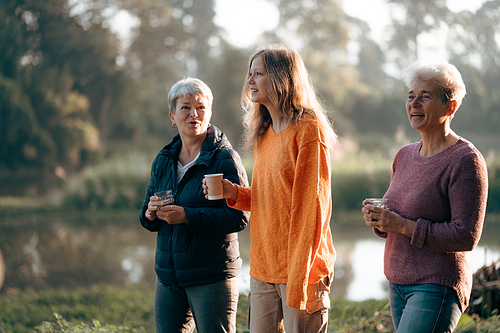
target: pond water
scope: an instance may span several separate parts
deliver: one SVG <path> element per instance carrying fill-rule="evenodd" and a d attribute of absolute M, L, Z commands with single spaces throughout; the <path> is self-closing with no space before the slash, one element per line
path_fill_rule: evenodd
<path fill-rule="evenodd" d="M 12 289 L 35 290 L 54 288 L 74 289 L 80 287 L 86 287 L 96 284 L 111 284 L 117 286 L 123 286 L 139 284 L 153 291 L 155 278 L 154 261 L 156 234 L 149 232 L 142 228 L 138 221 L 137 212 L 127 212 L 61 213 L 29 214 L 18 216 L 2 217 L 0 224 L 0 248 L 5 264 L 5 278 L 0 294 L 5 293 Z M 376 237 L 368 227 L 364 227 L 361 219 L 352 223 L 358 227 L 337 227 L 332 223 L 334 243 L 338 256 L 335 269 L 335 278 L 332 289 L 332 296 L 342 297 L 351 300 L 361 301 L 372 298 L 379 299 L 387 298 L 387 285 L 383 272 L 383 261 L 384 241 Z M 470 255 L 471 266 L 474 272 L 479 268 L 500 259 L 500 222 L 490 225 L 486 224 L 482 239 L 479 245 Z M 244 264 L 240 280 L 240 291 L 247 293 L 249 286 L 249 229 L 240 233 L 240 248 Z"/>

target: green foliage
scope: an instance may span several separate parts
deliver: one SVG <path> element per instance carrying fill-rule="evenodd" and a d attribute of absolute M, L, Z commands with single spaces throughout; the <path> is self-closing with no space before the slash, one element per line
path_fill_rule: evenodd
<path fill-rule="evenodd" d="M 241 134 L 243 131 L 242 119 L 243 115 L 240 105 L 240 100 L 242 88 L 245 78 L 245 69 L 248 65 L 250 54 L 246 52 L 232 48 L 230 45 L 222 44 L 220 48 L 224 51 L 219 56 L 212 60 L 212 64 L 206 69 L 210 71 L 204 81 L 211 87 L 214 99 L 212 118 L 211 122 L 223 131 L 229 139 L 234 148 L 238 150 L 242 147 Z M 220 73 L 236 73 L 233 75 L 220 75 Z"/>
<path fill-rule="evenodd" d="M 0 306 L 3 310 L 0 314 L 0 333 L 23 333 L 32 332 L 35 327 L 40 332 L 153 332 L 153 291 L 144 291 L 134 288 L 129 288 L 121 290 L 113 287 L 95 287 L 73 291 L 54 290 L 35 293 L 12 293 L 0 297 Z M 391 326 L 387 300 L 370 300 L 363 302 L 356 302 L 339 299 L 332 299 L 329 315 L 329 332 L 391 332 L 380 328 L 387 328 Z M 237 332 L 248 332 L 247 324 L 248 318 L 249 302 L 246 295 L 241 294 L 239 298 L 237 316 Z M 56 318 L 54 322 L 54 312 Z"/>
<path fill-rule="evenodd" d="M 347 211 L 360 209 L 362 200 L 368 197 L 382 197 L 389 185 L 390 177 L 390 170 L 382 170 L 371 173 L 362 173 L 336 174 L 336 177 L 332 177 L 332 200 L 334 204 L 334 210 L 345 210 Z"/>
<path fill-rule="evenodd" d="M 343 53 L 349 40 L 347 22 L 347 18 L 341 7 L 341 3 L 337 1 L 325 0 L 312 1 L 294 0 L 272 0 L 276 5 L 280 13 L 280 24 L 277 28 L 277 34 L 281 35 L 285 43 L 301 42 L 305 51 L 310 49 L 319 51 L 330 55 L 336 52 Z"/>
<path fill-rule="evenodd" d="M 130 92 L 134 98 L 124 111 L 133 116 L 133 120 L 129 124 L 141 135 L 147 135 L 153 133 L 157 135 L 174 134 L 178 131 L 171 128 L 168 116 L 167 94 L 173 84 L 179 80 L 188 76 L 197 77 L 207 82 L 214 79 L 212 69 L 221 59 L 214 59 L 219 52 L 216 48 L 222 45 L 218 27 L 214 23 L 215 12 L 213 0 L 198 1 L 181 1 L 133 0 L 131 1 L 120 1 L 124 9 L 140 21 L 140 25 L 134 31 L 134 39 L 124 56 L 127 60 L 126 69 L 134 81 L 134 90 Z M 223 107 L 213 111 L 224 114 L 239 114 L 239 108 L 237 104 L 228 109 Z M 217 88 L 226 92 L 235 91 L 233 86 L 225 84 Z M 235 77 L 226 69 L 214 75 Z M 224 94 L 215 95 L 215 100 L 227 98 Z M 246 71 L 241 67 L 241 74 Z"/>
<path fill-rule="evenodd" d="M 8 41 L 7 45 L 2 44 L 0 63 L 0 130 L 8 140 L 0 149 L 0 166 L 12 169 L 22 167 L 36 167 L 42 169 L 51 169 L 61 164 L 72 170 L 94 161 L 100 154 L 102 129 L 111 127 L 109 114 L 118 103 L 111 103 L 123 93 L 123 73 L 115 67 L 115 59 L 118 53 L 118 44 L 116 38 L 97 23 L 85 28 L 68 11 L 68 3 L 64 0 L 52 0 L 41 2 L 33 0 L 1 1 L 0 8 L 0 40 Z"/>
<path fill-rule="evenodd" d="M 99 321 L 93 319 L 93 324 L 94 325 L 90 326 L 84 323 L 78 324 L 74 324 L 70 323 L 63 319 L 60 314 L 54 313 L 54 315 L 57 321 L 57 324 L 51 322 L 45 321 L 41 325 L 36 327 L 36 330 L 43 333 L 81 333 L 94 332 L 98 333 L 127 332 L 131 332 L 136 333 L 145 332 L 144 328 L 133 329 L 129 329 L 128 327 L 109 325 L 102 326 Z"/>
<path fill-rule="evenodd" d="M 135 208 L 139 209 L 142 205 L 149 177 L 149 173 L 152 160 L 147 154 L 137 153 L 133 152 L 119 157 L 114 157 L 94 167 L 88 167 L 76 176 L 71 178 L 63 188 L 62 190 L 51 195 L 51 199 L 55 200 L 57 204 L 62 204 L 64 208 L 86 209 L 115 208 Z"/>
<path fill-rule="evenodd" d="M 455 333 L 491 333 L 500 331 L 500 317 L 497 313 L 493 313 L 492 316 L 486 319 L 483 319 L 477 316 L 472 317 L 466 314 L 463 314 L 455 331 Z"/>
<path fill-rule="evenodd" d="M 196 76 L 208 83 L 214 92 L 213 122 L 226 132 L 236 149 L 240 147 L 242 114 L 239 99 L 249 56 L 256 48 L 238 49 L 228 44 L 215 23 L 215 1 L 97 0 L 76 1 L 60 0 L 14 0 L 0 2 L 0 131 L 5 142 L 0 147 L 0 167 L 11 172 L 36 168 L 42 175 L 51 173 L 56 166 L 61 166 L 70 173 L 97 162 L 111 149 L 110 142 L 117 139 L 136 144 L 145 141 L 151 136 L 171 138 L 177 131 L 170 127 L 165 94 L 174 82 L 186 76 Z M 404 92 L 398 72 L 392 78 L 388 70 L 406 66 L 429 31 L 438 28 L 448 31 L 446 45 L 450 59 L 461 71 L 468 90 L 467 97 L 454 122 L 454 128 L 462 135 L 474 134 L 494 136 L 498 142 L 497 125 L 500 120 L 498 77 L 499 48 L 496 36 L 500 28 L 499 0 L 486 1 L 476 13 L 465 11 L 458 13 L 451 12 L 443 0 L 416 1 L 388 0 L 390 6 L 398 9 L 387 30 L 389 53 L 383 44 L 373 40 L 368 23 L 346 15 L 339 0 L 270 0 L 279 11 L 280 23 L 276 29 L 265 34 L 258 42 L 281 42 L 292 45 L 300 52 L 340 136 L 362 141 L 365 134 L 377 133 L 390 140 L 407 121 L 404 109 Z M 112 17 L 124 13 L 137 20 L 128 39 L 122 43 L 109 29 Z"/>
<path fill-rule="evenodd" d="M 14 290 L 9 295 L 0 295 L 0 333 L 25 333 L 32 332 L 35 327 L 41 325 L 48 330 L 50 325 L 41 323 L 52 321 L 54 312 L 75 325 L 73 332 L 84 332 L 84 330 L 77 331 L 76 328 L 83 329 L 82 322 L 90 323 L 94 321 L 94 328 L 97 322 L 136 328 L 138 329 L 130 332 L 141 332 L 141 327 L 148 331 L 153 331 L 153 295 L 152 291 L 145 292 L 137 288 L 119 289 L 109 286 L 95 286 L 90 288 L 73 291 L 59 290 L 48 290 L 37 293 L 31 292 L 22 293 Z M 59 324 L 52 324 L 55 330 Z M 106 332 L 102 330 L 95 332 Z M 58 329 L 53 332 L 60 332 Z"/>
<path fill-rule="evenodd" d="M 500 162 L 495 164 L 489 165 L 488 171 L 489 185 L 488 201 L 487 208 L 487 212 L 496 212 L 496 213 L 500 212 Z"/>
<path fill-rule="evenodd" d="M 55 290 L 50 290 L 37 293 L 12 291 L 8 294 L 0 296 L 0 333 L 30 333 L 35 331 L 45 333 L 68 332 L 66 333 L 100 332 L 153 332 L 153 290 L 146 291 L 135 288 L 118 289 L 110 286 L 95 286 L 90 288 L 73 291 Z M 329 313 L 328 332 L 337 333 L 357 333 L 394 332 L 389 307 L 388 300 L 368 300 L 361 302 L 349 301 L 338 298 L 332 298 Z M 483 319 L 463 314 L 455 333 L 489 333 L 497 332 L 500 328 L 500 317 L 495 312 L 489 319 Z M 239 298 L 237 317 L 237 332 L 249 332 L 247 326 L 249 303 L 247 296 L 242 293 Z"/>
<path fill-rule="evenodd" d="M 50 205 L 61 206 L 67 209 L 80 209 L 78 210 L 109 208 L 138 208 L 142 206 L 154 154 L 144 153 L 129 149 L 129 151 L 114 155 L 97 166 L 86 168 L 76 175 L 69 178 L 60 190 L 50 192 L 40 204 L 45 203 Z M 371 146 L 373 151 L 378 146 L 380 150 L 372 154 L 351 151 L 348 155 L 333 159 L 332 174 L 332 197 L 334 214 L 347 211 L 358 211 L 361 207 L 361 202 L 368 197 L 381 197 L 386 191 L 390 182 L 392 158 L 388 154 L 382 155 L 382 151 L 392 151 L 384 140 L 379 141 L 380 136 L 370 136 L 364 145 Z M 493 161 L 489 163 L 489 192 L 487 208 L 488 213 L 500 213 L 500 162 Z M 252 176 L 253 159 L 251 157 L 242 159 L 250 181 Z M 7 200 L 3 199 L 5 205 Z"/>
<path fill-rule="evenodd" d="M 144 144 L 152 137 L 161 138 L 165 144 L 176 132 L 169 124 L 165 94 L 173 83 L 184 76 L 198 76 L 210 85 L 214 93 L 214 123 L 227 133 L 234 146 L 238 150 L 242 126 L 239 99 L 249 55 L 254 51 L 236 49 L 225 42 L 214 22 L 214 1 L 139 1 L 89 0 L 83 5 L 65 0 L 17 0 L 0 2 L 0 130 L 6 142 L 0 146 L 0 180 L 7 184 L 0 195 L 17 195 L 18 178 L 10 176 L 15 172 L 22 174 L 36 170 L 39 179 L 56 169 L 72 175 L 59 193 L 50 192 L 51 200 L 75 208 L 140 207 L 150 167 L 133 168 L 137 161 L 125 159 L 124 164 L 131 163 L 130 170 L 120 175 L 119 159 L 83 170 L 84 166 L 93 165 L 113 149 L 111 137 L 127 144 Z M 352 153 L 360 156 L 359 164 L 366 168 L 348 162 L 349 168 L 335 164 L 333 170 L 334 209 L 358 209 L 360 200 L 368 196 L 381 196 L 389 183 L 390 167 L 370 168 L 373 162 L 361 155 L 367 151 L 372 159 L 379 154 L 390 161 L 394 149 L 386 142 L 396 140 L 399 148 L 403 143 L 397 136 L 404 137 L 407 119 L 404 109 L 404 90 L 399 77 L 391 78 L 383 69 L 392 61 L 385 57 L 383 46 L 372 41 L 367 23 L 346 16 L 338 1 L 272 0 L 279 10 L 281 23 L 274 33 L 268 33 L 265 42 L 286 42 L 293 38 L 316 85 L 341 137 L 356 141 L 357 147 Z M 498 148 L 499 94 L 497 79 L 498 46 L 493 37 L 500 27 L 499 0 L 487 1 L 477 13 L 451 13 L 443 1 L 428 0 L 423 8 L 421 2 L 390 0 L 391 5 L 401 7 L 403 15 L 416 12 L 409 20 L 393 20 L 392 25 L 394 52 L 400 55 L 416 50 L 415 37 L 439 25 L 448 25 L 453 33 L 449 38 L 456 42 L 450 52 L 452 60 L 462 72 L 468 91 L 467 97 L 452 125 L 459 134 L 469 138 L 469 133 L 492 139 L 488 149 L 493 155 Z M 123 47 L 109 29 L 108 13 L 125 11 L 139 22 L 132 31 L 129 47 Z M 490 197 L 488 212 L 500 211 L 498 170 L 490 170 Z M 347 60 L 347 44 L 358 45 L 358 65 Z M 484 60 L 481 64 L 473 63 L 477 56 Z M 399 57 L 404 62 L 410 57 Z"/>
<path fill-rule="evenodd" d="M 351 333 L 360 332 L 393 332 L 392 320 L 390 314 L 389 304 L 387 300 L 369 300 L 362 302 L 347 301 L 340 299 L 333 299 L 331 308 L 329 312 L 329 325 L 328 332 L 347 332 Z"/>

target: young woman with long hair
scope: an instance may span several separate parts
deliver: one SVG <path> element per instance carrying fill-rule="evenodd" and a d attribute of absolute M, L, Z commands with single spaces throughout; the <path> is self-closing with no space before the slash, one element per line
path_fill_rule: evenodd
<path fill-rule="evenodd" d="M 242 93 L 241 103 L 246 113 L 244 120 L 245 129 L 244 138 L 246 148 L 254 152 L 254 162 L 251 187 L 240 186 L 224 179 L 224 196 L 231 207 L 251 212 L 251 224 L 250 272 L 251 278 L 250 305 L 250 332 L 321 332 L 326 332 L 328 317 L 330 287 L 336 257 L 329 224 L 331 215 L 330 156 L 337 137 L 317 96 L 301 57 L 297 52 L 281 45 L 271 45 L 263 48 L 251 57 Z"/>

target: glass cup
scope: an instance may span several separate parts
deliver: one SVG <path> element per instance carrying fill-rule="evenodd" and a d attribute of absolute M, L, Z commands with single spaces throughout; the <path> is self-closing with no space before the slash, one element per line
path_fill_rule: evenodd
<path fill-rule="evenodd" d="M 368 204 L 371 204 L 381 208 L 387 209 L 387 199 L 383 198 L 367 198 L 364 200 L 368 201 Z M 371 220 L 373 221 L 377 221 L 379 220 L 373 219 Z"/>
<path fill-rule="evenodd" d="M 173 203 L 173 191 L 171 190 L 167 190 L 163 191 L 160 191 L 155 193 L 155 197 L 156 195 L 162 202 L 161 207 Z"/>
<path fill-rule="evenodd" d="M 368 201 L 368 203 L 376 206 L 382 208 L 387 209 L 387 200 L 389 199 L 381 198 L 367 198 L 364 200 Z"/>

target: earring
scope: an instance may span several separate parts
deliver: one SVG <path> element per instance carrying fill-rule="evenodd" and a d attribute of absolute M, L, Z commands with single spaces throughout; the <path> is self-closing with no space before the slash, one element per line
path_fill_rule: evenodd
<path fill-rule="evenodd" d="M 172 127 L 175 128 L 178 126 L 174 123 L 172 123 Z"/>

